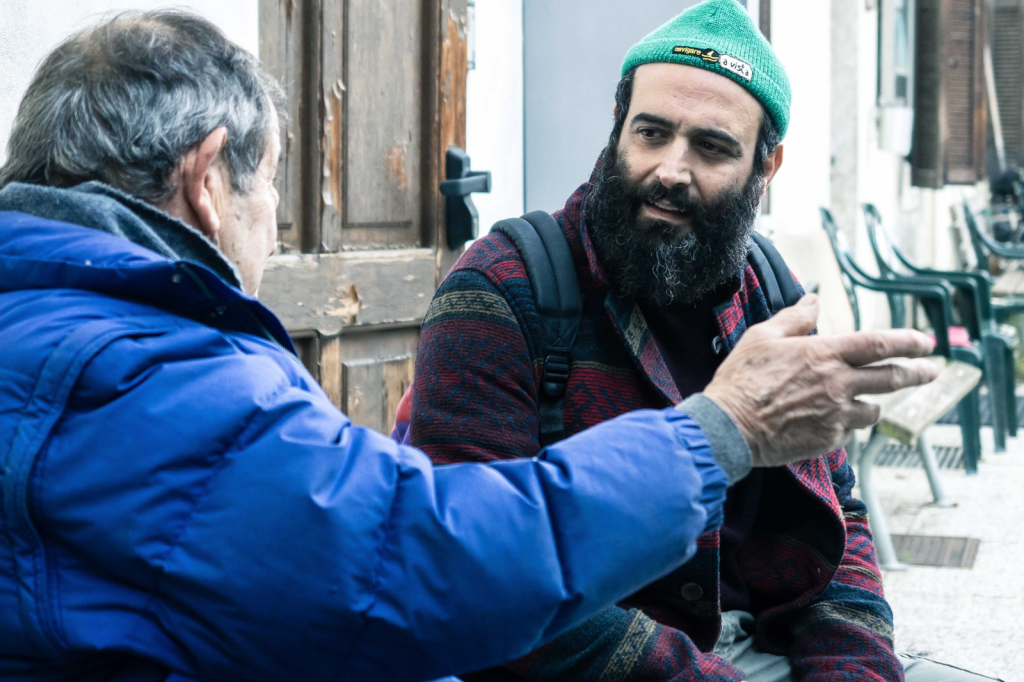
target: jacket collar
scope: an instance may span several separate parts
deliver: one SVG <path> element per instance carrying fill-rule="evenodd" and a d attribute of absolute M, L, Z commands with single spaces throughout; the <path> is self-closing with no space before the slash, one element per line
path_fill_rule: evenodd
<path fill-rule="evenodd" d="M 188 260 L 208 267 L 231 285 L 240 288 L 241 281 L 237 270 L 206 237 L 192 227 L 151 205 L 103 183 L 91 181 L 69 189 L 19 183 L 11 183 L 0 190 L 0 211 L 19 212 L 50 220 L 70 223 L 98 230 L 127 240 L 174 261 Z"/>
<path fill-rule="evenodd" d="M 0 209 L 0 293 L 30 289 L 78 289 L 141 303 L 227 331 L 243 332 L 271 340 L 294 354 L 294 348 L 282 324 L 271 311 L 237 287 L 237 279 L 226 260 L 210 245 L 190 250 L 189 244 L 200 244 L 186 236 L 175 242 L 173 232 L 154 230 L 150 236 L 122 215 L 105 218 L 101 209 L 88 198 L 79 202 L 82 193 L 55 189 L 54 206 L 45 206 L 46 193 L 31 193 L 37 202 L 30 207 L 27 201 L 17 205 L 36 213 Z M 141 240 L 167 252 L 161 253 L 123 236 L 112 236 L 110 229 L 139 229 Z M 0 193 L 9 206 L 15 205 L 6 189 Z M 39 217 L 39 213 L 64 216 L 64 220 Z M 91 223 L 111 228 L 83 227 L 78 221 Z M 122 203 L 118 198 L 112 210 L 119 214 Z M 191 254 L 191 258 L 175 258 L 169 254 Z M 163 245 L 154 240 L 168 236 Z M 145 228 L 153 226 L 139 218 Z"/>

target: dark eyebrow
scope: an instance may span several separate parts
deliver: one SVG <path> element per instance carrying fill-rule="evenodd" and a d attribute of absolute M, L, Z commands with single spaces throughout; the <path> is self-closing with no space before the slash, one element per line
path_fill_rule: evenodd
<path fill-rule="evenodd" d="M 717 141 L 730 148 L 736 153 L 742 152 L 742 144 L 732 135 L 722 130 L 713 128 L 698 128 L 689 131 L 689 137 L 694 138 L 703 138 Z"/>
<path fill-rule="evenodd" d="M 639 123 L 646 123 L 661 126 L 670 129 L 674 129 L 674 124 L 667 119 L 648 113 L 638 113 L 632 120 L 631 125 L 635 125 Z"/>

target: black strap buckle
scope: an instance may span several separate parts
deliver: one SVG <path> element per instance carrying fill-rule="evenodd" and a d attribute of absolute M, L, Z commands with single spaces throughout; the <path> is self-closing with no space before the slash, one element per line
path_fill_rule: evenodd
<path fill-rule="evenodd" d="M 570 366 L 568 352 L 550 352 L 545 358 L 541 386 L 543 394 L 550 398 L 561 398 L 565 393 L 569 376 Z"/>

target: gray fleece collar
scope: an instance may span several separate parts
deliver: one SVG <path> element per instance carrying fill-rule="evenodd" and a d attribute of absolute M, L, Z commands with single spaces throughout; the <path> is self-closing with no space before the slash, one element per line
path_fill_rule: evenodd
<path fill-rule="evenodd" d="M 233 286 L 241 289 L 241 279 L 237 270 L 209 240 L 192 227 L 153 206 L 108 185 L 92 180 L 69 189 L 19 183 L 10 183 L 0 191 L 0 211 L 16 211 L 46 219 L 70 223 L 98 230 L 127 240 L 172 260 L 189 260 L 208 267 Z"/>

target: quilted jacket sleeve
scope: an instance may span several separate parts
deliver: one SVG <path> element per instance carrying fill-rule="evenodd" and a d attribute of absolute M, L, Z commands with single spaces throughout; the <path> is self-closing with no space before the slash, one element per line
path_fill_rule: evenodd
<path fill-rule="evenodd" d="M 892 612 L 884 596 L 881 578 L 864 503 L 851 495 L 856 475 L 847 460 L 845 450 L 841 449 L 830 454 L 828 460 L 837 497 L 842 509 L 846 532 L 846 544 L 844 556 L 832 581 L 813 603 L 802 610 L 792 627 L 793 641 L 790 653 L 795 673 L 802 681 L 847 682 L 853 680 L 896 682 L 904 679 L 903 668 L 894 652 Z"/>
<path fill-rule="evenodd" d="M 55 591 L 37 608 L 52 646 L 69 652 L 117 650 L 198 679 L 329 680 L 422 680 L 496 664 L 539 646 L 688 559 L 708 518 L 699 498 L 704 490 L 692 459 L 710 448 L 697 425 L 679 410 L 637 412 L 584 432 L 531 458 L 480 465 L 434 467 L 423 453 L 348 422 L 293 359 L 268 344 L 195 326 L 177 332 L 120 339 L 92 358 L 34 466 L 31 490 L 33 522 L 46 548 L 36 563 L 48 572 L 41 584 Z"/>

